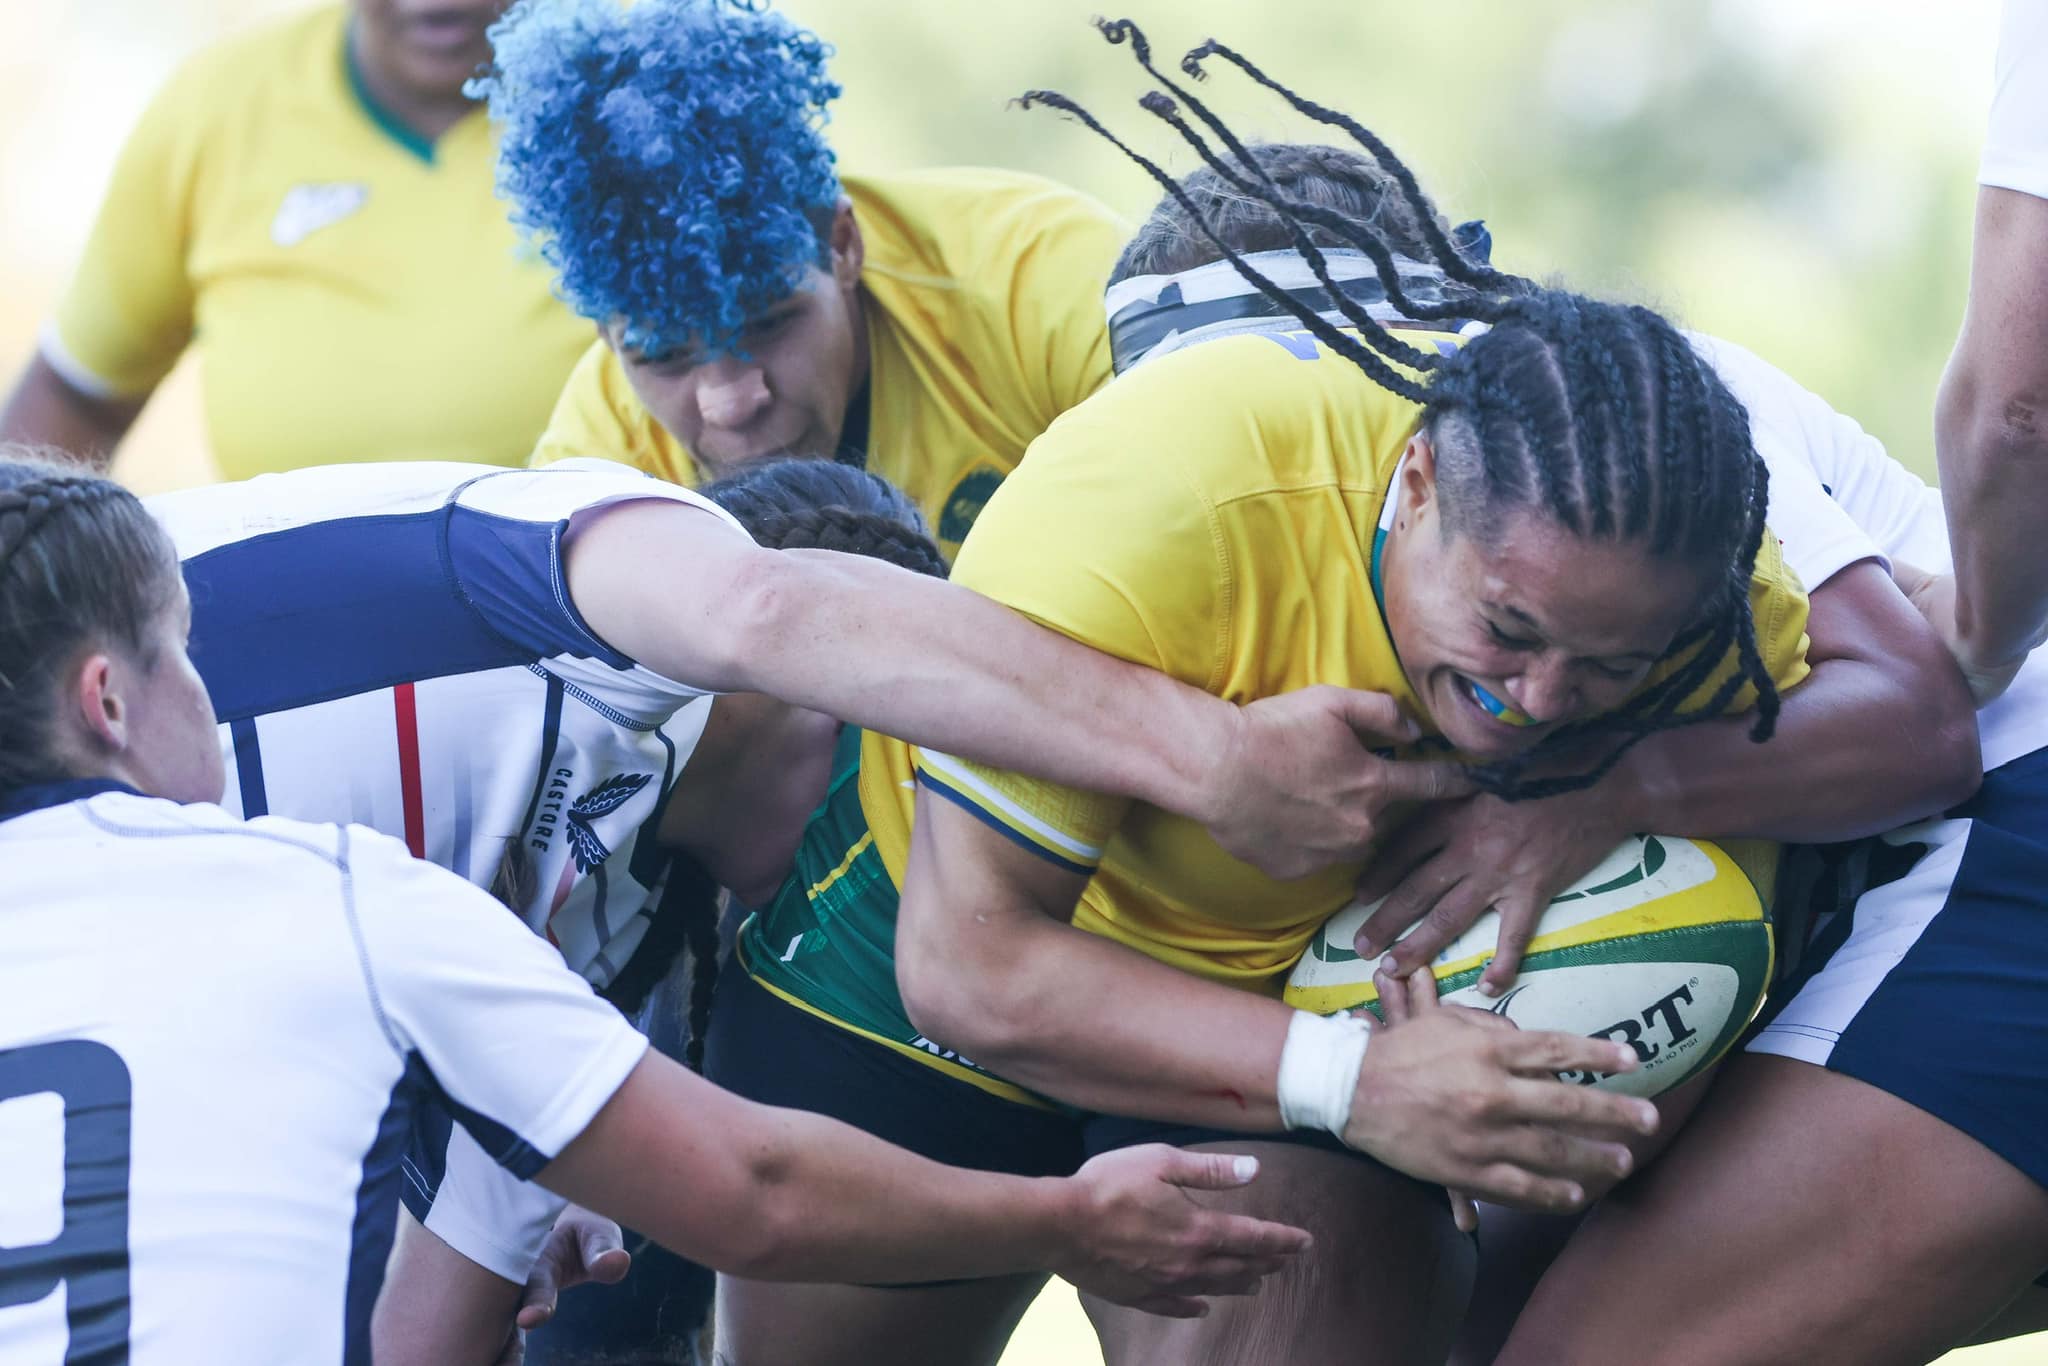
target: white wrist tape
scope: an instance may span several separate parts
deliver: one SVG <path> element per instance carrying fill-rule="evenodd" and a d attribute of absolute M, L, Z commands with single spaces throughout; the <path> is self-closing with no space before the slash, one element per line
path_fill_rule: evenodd
<path fill-rule="evenodd" d="M 1291 1022 L 1281 1058 L 1276 1089 L 1282 1120 L 1287 1129 L 1321 1129 L 1342 1139 L 1351 1112 L 1358 1076 L 1372 1034 L 1368 1021 L 1347 1015 L 1324 1017 L 1297 1010 Z"/>

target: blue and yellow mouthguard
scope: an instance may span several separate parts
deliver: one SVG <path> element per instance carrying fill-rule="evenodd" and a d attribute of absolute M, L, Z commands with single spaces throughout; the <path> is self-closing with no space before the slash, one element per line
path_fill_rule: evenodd
<path fill-rule="evenodd" d="M 1494 695 L 1476 681 L 1468 679 L 1475 698 L 1483 709 L 1494 718 L 1512 726 L 1527 727 L 1540 724 L 1536 719 L 1513 708 L 1510 704 Z"/>

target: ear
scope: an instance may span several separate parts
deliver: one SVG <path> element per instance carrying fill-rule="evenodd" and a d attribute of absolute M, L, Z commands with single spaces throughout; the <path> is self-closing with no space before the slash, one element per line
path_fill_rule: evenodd
<path fill-rule="evenodd" d="M 114 752 L 125 750 L 127 742 L 127 716 L 114 659 L 104 652 L 92 652 L 84 658 L 69 688 L 70 703 L 68 719 L 80 729 L 80 737 L 91 748 Z"/>
<path fill-rule="evenodd" d="M 864 241 L 849 198 L 841 196 L 836 207 L 831 230 L 830 245 L 831 267 L 835 282 L 842 290 L 850 291 L 857 285 L 864 262 Z"/>
<path fill-rule="evenodd" d="M 1405 449 L 1399 479 L 1400 506 L 1402 514 L 1411 519 L 1434 518 L 1441 514 L 1434 501 L 1437 487 L 1434 446 L 1426 433 L 1418 429 L 1410 438 Z"/>

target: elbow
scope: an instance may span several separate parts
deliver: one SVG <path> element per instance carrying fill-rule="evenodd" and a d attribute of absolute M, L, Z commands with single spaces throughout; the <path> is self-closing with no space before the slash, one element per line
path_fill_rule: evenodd
<path fill-rule="evenodd" d="M 774 1150 L 754 1155 L 747 1161 L 745 1218 L 736 1220 L 722 1233 L 717 1257 L 705 1261 L 719 1272 L 752 1280 L 777 1281 L 804 1279 L 816 1221 L 814 1212 L 807 1210 L 789 1155 Z"/>
<path fill-rule="evenodd" d="M 1966 697 L 1964 709 L 1957 715 L 1944 715 L 1928 731 L 1926 758 L 1927 781 L 1931 791 L 1928 804 L 1931 810 L 1947 810 L 1965 801 L 1977 791 L 1983 775 L 1980 739 L 1974 710 L 1968 707 Z"/>
<path fill-rule="evenodd" d="M 949 954 L 943 944 L 914 946 L 907 937 L 898 935 L 898 987 L 907 1017 L 920 1036 L 919 1044 L 942 1054 L 949 1051 L 996 1071 L 1004 1071 L 1016 1060 L 1022 1043 L 1034 1036 L 1026 993 L 1012 985 L 1022 973 L 996 971 L 986 963 Z"/>
<path fill-rule="evenodd" d="M 804 566 L 784 554 L 755 547 L 733 556 L 715 590 L 706 596 L 717 607 L 700 621 L 701 635 L 692 643 L 700 661 L 698 682 L 713 692 L 763 691 L 762 678 L 772 673 L 778 642 L 790 640 L 798 629 L 795 623 L 803 596 Z"/>

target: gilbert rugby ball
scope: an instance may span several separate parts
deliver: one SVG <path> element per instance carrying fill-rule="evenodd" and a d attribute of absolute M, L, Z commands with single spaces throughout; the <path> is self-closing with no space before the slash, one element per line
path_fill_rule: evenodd
<path fill-rule="evenodd" d="M 1627 1074 L 1566 1074 L 1566 1079 L 1638 1096 L 1655 1096 L 1698 1074 L 1732 1045 L 1761 1003 L 1770 975 L 1773 947 L 1766 902 L 1776 862 L 1776 846 L 1750 840 L 1716 844 L 1662 836 L 1636 836 L 1628 839 L 1545 909 L 1515 982 L 1498 998 L 1484 997 L 1475 988 L 1498 940 L 1499 915 L 1490 911 L 1440 954 L 1433 969 L 1443 1002 L 1490 1011 L 1526 1028 L 1604 1036 L 1632 1046 L 1641 1065 Z M 1323 1015 L 1363 1007 L 1379 1012 L 1373 960 L 1362 960 L 1353 949 L 1354 935 L 1374 907 L 1355 902 L 1326 921 L 1293 971 L 1284 992 L 1288 1004 Z"/>

